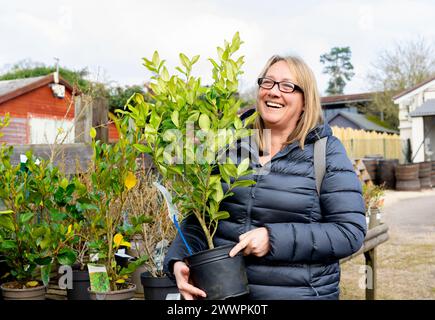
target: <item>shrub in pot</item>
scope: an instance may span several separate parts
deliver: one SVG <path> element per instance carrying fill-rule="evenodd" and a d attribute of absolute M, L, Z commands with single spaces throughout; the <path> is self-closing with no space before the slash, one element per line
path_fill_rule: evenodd
<path fill-rule="evenodd" d="M 176 229 L 168 216 L 164 201 L 159 192 L 153 183 L 158 177 L 152 170 L 142 167 L 138 173 L 139 178 L 137 184 L 129 193 L 126 206 L 128 211 L 129 219 L 134 221 L 137 217 L 138 213 L 144 213 L 150 218 L 150 222 L 145 224 L 139 225 L 135 228 L 130 227 L 125 228 L 124 232 L 131 241 L 132 246 L 127 252 L 135 258 L 145 254 L 149 257 L 147 261 L 133 273 L 132 278 L 138 287 L 137 292 L 143 293 L 146 300 L 164 300 L 168 293 L 178 293 L 178 289 L 175 282 L 168 278 L 163 271 L 163 262 L 170 243 L 175 236 Z"/>
<path fill-rule="evenodd" d="M 112 145 L 95 141 L 96 134 L 95 129 L 91 129 L 93 153 L 92 162 L 84 180 L 86 194 L 82 195 L 81 202 L 85 204 L 85 214 L 88 225 L 87 236 L 90 261 L 105 265 L 110 283 L 110 292 L 98 293 L 90 291 L 91 299 L 117 299 L 117 293 L 122 299 L 132 297 L 135 291 L 135 285 L 129 281 L 129 277 L 133 271 L 147 260 L 147 255 L 142 255 L 134 261 L 128 261 L 124 267 L 117 262 L 115 255 L 121 247 L 130 247 L 130 243 L 125 240 L 121 228 L 130 222 L 132 229 L 150 220 L 143 214 L 138 214 L 134 221 L 128 221 L 125 206 L 128 194 L 138 181 L 135 175 L 136 165 L 136 159 L 140 153 L 132 145 L 140 141 L 140 136 L 128 131 L 128 119 L 114 119 L 120 136 L 118 143 Z"/>
<path fill-rule="evenodd" d="M 383 206 L 385 193 L 385 189 L 384 185 L 375 185 L 371 183 L 370 184 L 362 183 L 363 198 L 365 203 L 367 224 L 369 228 L 373 228 L 381 223 L 381 210 Z"/>
<path fill-rule="evenodd" d="M 181 67 L 176 68 L 182 75 L 170 75 L 156 51 L 151 60 L 144 59 L 144 64 L 154 75 L 150 87 L 152 91 L 151 102 L 146 102 L 142 95 L 136 94 L 128 102 L 125 109 L 118 112 L 128 114 L 135 124 L 138 132 L 144 132 L 146 143 L 134 145 L 139 150 L 149 154 L 162 177 L 163 182 L 173 196 L 173 204 L 177 207 L 182 220 L 190 215 L 195 218 L 204 234 L 209 250 L 192 254 L 185 258 L 190 267 L 191 279 L 196 286 L 206 291 L 208 299 L 221 299 L 247 293 L 247 282 L 241 254 L 231 259 L 228 255 L 231 245 L 224 248 L 214 248 L 213 238 L 220 220 L 228 217 L 230 213 L 218 210 L 222 200 L 232 195 L 232 188 L 251 186 L 255 181 L 240 179 L 253 171 L 249 169 L 249 158 L 243 159 L 237 163 L 230 158 L 222 159 L 229 147 L 238 140 L 253 134 L 249 128 L 258 114 L 253 114 L 242 122 L 237 115 L 242 102 L 235 97 L 238 87 L 238 77 L 242 72 L 243 56 L 234 61 L 232 56 L 239 49 L 241 42 L 237 32 L 230 43 L 226 42 L 223 48 L 217 47 L 219 61 L 209 59 L 213 67 L 212 71 L 213 83 L 206 87 L 201 85 L 201 79 L 191 76 L 192 67 L 199 57 L 189 58 L 180 53 Z M 238 279 L 242 282 L 235 293 L 231 287 Z M 230 278 L 233 270 L 241 270 L 242 273 Z M 224 194 L 221 182 L 225 182 L 229 187 Z M 226 270 L 222 280 L 217 276 L 222 270 Z M 219 270 L 216 274 L 212 269 L 214 265 L 219 265 Z M 222 292 L 219 288 L 228 288 L 230 292 Z M 222 269 L 227 261 L 230 267 Z M 204 278 L 200 275 L 203 271 L 207 272 Z M 196 260 L 200 260 L 197 268 Z M 208 259 L 215 260 L 215 264 Z M 220 286 L 215 286 L 216 281 Z"/>
<path fill-rule="evenodd" d="M 67 246 L 72 237 L 71 228 L 67 226 L 65 202 L 58 195 L 65 192 L 68 182 L 61 172 L 48 161 L 36 159 L 29 150 L 26 154 L 26 161 L 18 165 L 12 165 L 10 159 L 12 148 L 2 145 L 0 153 L 0 201 L 4 209 L 0 213 L 0 226 L 2 230 L 0 242 L 0 251 L 5 255 L 5 259 L 10 271 L 10 276 L 14 281 L 2 284 L 3 296 L 7 299 L 44 299 L 46 287 L 48 283 L 51 270 L 53 264 L 71 264 L 75 259 L 75 253 Z M 15 294 L 25 295 L 21 298 Z"/>

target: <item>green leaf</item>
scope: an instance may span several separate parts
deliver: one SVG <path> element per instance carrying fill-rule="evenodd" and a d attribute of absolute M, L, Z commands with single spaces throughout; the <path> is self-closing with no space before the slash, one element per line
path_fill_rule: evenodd
<path fill-rule="evenodd" d="M 247 187 L 252 185 L 256 183 L 254 180 L 238 180 L 231 184 L 232 189 L 233 188 L 238 187 Z"/>
<path fill-rule="evenodd" d="M 224 163 L 223 167 L 228 176 L 232 177 L 236 177 L 237 175 L 237 166 L 236 168 L 235 164 L 229 163 L 225 164 Z"/>
<path fill-rule="evenodd" d="M 69 182 L 68 179 L 64 178 L 63 178 L 60 183 L 59 185 L 65 190 L 68 186 Z"/>
<path fill-rule="evenodd" d="M 239 119 L 241 118 L 236 117 L 234 120 L 234 125 L 235 129 L 239 130 L 240 129 L 243 127 L 243 124 L 241 120 Z"/>
<path fill-rule="evenodd" d="M 237 168 L 237 176 L 241 176 L 249 167 L 249 165 L 250 161 L 248 157 L 241 162 Z"/>
<path fill-rule="evenodd" d="M 17 248 L 17 244 L 15 240 L 4 240 L 0 243 L 0 247 L 2 250 L 6 250 L 13 249 Z"/>
<path fill-rule="evenodd" d="M 218 184 L 215 184 L 214 187 L 215 191 L 212 196 L 213 200 L 214 200 L 218 203 L 222 200 L 224 196 L 222 188 L 222 186 L 219 182 Z"/>
<path fill-rule="evenodd" d="M 140 144 L 133 144 L 133 147 L 137 149 L 139 151 L 143 153 L 152 153 L 152 149 L 148 146 Z"/>
<path fill-rule="evenodd" d="M 64 248 L 60 250 L 58 255 L 57 258 L 59 264 L 64 265 L 71 265 L 76 261 L 77 257 L 75 252 L 71 249 L 67 248 Z"/>
<path fill-rule="evenodd" d="M 166 82 L 170 80 L 170 77 L 167 69 L 165 68 L 167 67 L 163 67 L 163 69 L 161 75 L 162 80 L 166 81 Z"/>
<path fill-rule="evenodd" d="M 157 67 L 159 65 L 160 61 L 159 55 L 157 51 L 154 51 L 152 59 L 152 63 Z"/>
<path fill-rule="evenodd" d="M 220 211 L 218 212 L 214 214 L 213 214 L 211 218 L 214 220 L 217 220 L 226 219 L 230 217 L 230 214 L 226 211 Z"/>
<path fill-rule="evenodd" d="M 41 240 L 39 244 L 42 250 L 43 248 L 43 250 L 49 247 L 51 242 L 51 240 L 49 236 L 48 235 L 46 236 Z"/>
<path fill-rule="evenodd" d="M 0 215 L 5 214 L 10 214 L 14 212 L 15 211 L 10 210 L 6 210 L 4 211 L 0 211 Z"/>
<path fill-rule="evenodd" d="M 51 263 L 47 263 L 49 264 L 43 265 L 41 267 L 41 279 L 44 285 L 48 287 L 50 276 L 52 264 Z"/>
<path fill-rule="evenodd" d="M 191 61 L 191 65 L 195 64 L 199 59 L 201 57 L 199 55 L 195 55 L 192 59 Z"/>
<path fill-rule="evenodd" d="M 228 184 L 230 184 L 230 179 L 228 173 L 225 171 L 224 166 L 226 165 L 219 165 L 219 168 L 220 174 L 225 182 Z"/>
<path fill-rule="evenodd" d="M 32 212 L 26 212 L 28 213 L 23 213 L 19 215 L 19 221 L 21 225 L 23 225 L 25 224 L 34 217 L 35 214 Z"/>
<path fill-rule="evenodd" d="M 7 230 L 12 231 L 16 230 L 15 229 L 13 222 L 12 217 L 4 215 L 0 215 L 0 227 L 2 227 Z"/>
<path fill-rule="evenodd" d="M 55 222 L 60 222 L 65 220 L 68 216 L 66 213 L 55 210 L 54 210 L 50 212 L 51 219 Z"/>
<path fill-rule="evenodd" d="M 189 70 L 191 67 L 190 61 L 189 60 L 187 56 L 182 53 L 179 54 L 179 55 L 181 63 L 182 63 L 185 68 Z"/>
<path fill-rule="evenodd" d="M 172 113 L 171 118 L 171 119 L 174 124 L 178 129 L 179 127 L 179 112 L 176 110 Z"/>
<path fill-rule="evenodd" d="M 199 115 L 199 113 L 197 112 L 192 113 L 189 117 L 188 116 L 187 122 L 194 122 L 198 121 Z"/>
<path fill-rule="evenodd" d="M 209 117 L 205 114 L 201 114 L 199 118 L 199 125 L 202 130 L 207 131 L 210 129 L 210 121 Z"/>

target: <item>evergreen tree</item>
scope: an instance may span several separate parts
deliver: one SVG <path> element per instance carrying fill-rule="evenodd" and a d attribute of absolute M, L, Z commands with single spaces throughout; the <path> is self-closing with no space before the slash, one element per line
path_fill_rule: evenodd
<path fill-rule="evenodd" d="M 351 59 L 351 51 L 350 47 L 333 47 L 329 53 L 322 54 L 320 57 L 320 62 L 325 65 L 323 73 L 331 75 L 331 77 L 328 83 L 328 87 L 326 93 L 329 95 L 343 94 L 343 90 L 347 82 L 351 80 L 354 75 L 353 66 L 350 61 Z"/>

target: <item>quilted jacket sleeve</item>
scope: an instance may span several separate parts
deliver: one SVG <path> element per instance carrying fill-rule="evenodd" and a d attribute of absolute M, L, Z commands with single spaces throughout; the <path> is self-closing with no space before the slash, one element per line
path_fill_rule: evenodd
<path fill-rule="evenodd" d="M 194 215 L 190 215 L 184 219 L 181 223 L 180 227 L 187 242 L 191 248 L 194 254 L 207 249 L 208 248 L 204 233 L 201 228 Z M 173 264 L 177 261 L 183 260 L 184 257 L 190 255 L 178 231 L 175 238 L 171 244 L 169 250 L 165 256 L 164 265 L 164 272 L 171 277 L 173 272 Z"/>
<path fill-rule="evenodd" d="M 350 255 L 359 250 L 363 243 L 367 229 L 365 215 L 365 207 L 362 195 L 362 187 L 342 144 L 336 137 L 330 136 L 327 143 L 326 154 L 326 172 L 321 187 L 320 203 L 322 216 L 322 221 L 310 223 L 278 223 L 265 225 L 269 232 L 271 249 L 265 259 L 293 262 L 323 262 L 334 261 Z"/>

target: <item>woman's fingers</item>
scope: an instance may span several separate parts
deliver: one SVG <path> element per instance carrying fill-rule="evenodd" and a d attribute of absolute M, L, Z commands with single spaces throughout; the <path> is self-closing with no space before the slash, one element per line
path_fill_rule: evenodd
<path fill-rule="evenodd" d="M 248 255 L 252 254 L 259 257 L 266 255 L 270 247 L 268 233 L 267 229 L 263 227 L 254 229 L 239 236 L 239 243 L 234 246 L 229 253 L 230 257 L 234 257 L 236 254 L 242 250 L 244 255 Z"/>
<path fill-rule="evenodd" d="M 205 298 L 206 297 L 206 293 L 202 290 L 196 287 L 195 287 L 187 282 L 183 282 L 179 287 L 180 292 L 186 300 L 193 300 L 195 296 L 196 297 L 201 297 Z"/>
<path fill-rule="evenodd" d="M 239 252 L 247 247 L 249 243 L 250 239 L 249 238 L 245 238 L 242 240 L 237 244 L 230 250 L 229 255 L 230 257 L 234 257 Z"/>
<path fill-rule="evenodd" d="M 180 292 L 186 300 L 192 300 L 198 296 L 206 298 L 206 293 L 202 290 L 193 286 L 189 282 L 190 268 L 183 262 L 179 261 L 174 264 L 174 274 L 176 278 L 177 286 Z"/>

